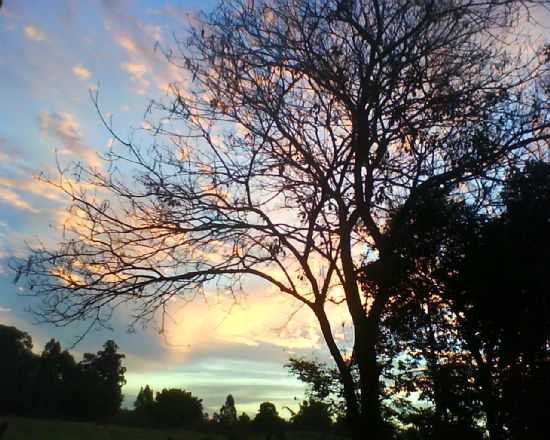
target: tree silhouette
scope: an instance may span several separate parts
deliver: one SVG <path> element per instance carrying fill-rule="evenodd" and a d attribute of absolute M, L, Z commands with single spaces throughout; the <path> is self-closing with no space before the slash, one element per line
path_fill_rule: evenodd
<path fill-rule="evenodd" d="M 299 410 L 296 414 L 292 416 L 291 421 L 293 428 L 302 431 L 321 432 L 325 433 L 330 432 L 332 424 L 331 413 L 328 405 L 322 402 L 310 399 L 302 402 Z"/>
<path fill-rule="evenodd" d="M 60 343 L 52 338 L 45 346 L 39 360 L 37 373 L 33 382 L 33 411 L 36 415 L 51 417 L 62 417 L 71 413 L 70 407 L 75 404 L 72 398 L 74 385 L 72 381 L 74 377 L 74 372 L 77 366 L 71 354 L 66 350 L 62 350 Z"/>
<path fill-rule="evenodd" d="M 355 438 L 386 436 L 381 407 L 380 355 L 382 319 L 400 296 L 395 277 L 402 277 L 401 236 L 386 233 L 391 214 L 399 208 L 405 224 L 418 197 L 441 187 L 453 187 L 455 197 L 477 204 L 490 195 L 504 168 L 548 138 L 548 105 L 537 87 L 544 73 L 545 53 L 524 51 L 517 55 L 515 33 L 523 12 L 542 2 L 523 0 L 486 1 L 306 0 L 247 1 L 227 0 L 213 14 L 205 14 L 189 29 L 189 36 L 167 57 L 188 74 L 192 86 L 172 85 L 170 104 L 155 103 L 151 108 L 163 115 L 150 134 L 160 137 L 147 149 L 120 138 L 107 123 L 118 143 L 106 156 L 113 174 L 96 169 L 76 169 L 85 185 L 62 176 L 55 184 L 71 199 L 72 223 L 58 249 L 38 248 L 17 270 L 44 300 L 39 316 L 60 326 L 84 318 L 105 325 L 116 306 L 130 302 L 135 308 L 135 319 L 149 320 L 175 297 L 191 298 L 215 285 L 235 297 L 243 279 L 255 276 L 305 305 L 314 315 L 342 380 L 348 420 Z M 337 343 L 326 306 L 343 303 L 353 326 L 353 363 L 348 360 Z M 120 177 L 129 168 L 133 177 Z"/>
<path fill-rule="evenodd" d="M 550 259 L 547 249 L 550 213 L 550 200 L 547 195 L 550 182 L 550 167 L 547 163 L 528 161 L 524 166 L 514 169 L 502 184 L 500 202 L 492 213 L 485 208 L 478 212 L 452 198 L 445 189 L 431 195 L 415 208 L 414 221 L 407 224 L 410 241 L 402 240 L 400 252 L 408 263 L 402 267 L 401 292 L 411 291 L 396 306 L 383 327 L 389 331 L 387 338 L 399 341 L 393 345 L 387 341 L 385 346 L 401 354 L 400 366 L 392 378 L 394 392 L 415 391 L 434 403 L 434 414 L 418 414 L 428 421 L 430 438 L 449 438 L 450 432 L 457 436 L 474 435 L 478 419 L 485 418 L 490 439 L 544 438 L 548 431 L 540 410 L 548 405 L 547 394 L 540 391 L 548 388 L 546 372 L 550 366 L 547 281 L 543 269 Z M 394 231 L 404 227 L 397 212 L 391 224 Z"/>
<path fill-rule="evenodd" d="M 31 398 L 31 389 L 29 386 L 32 378 L 35 373 L 37 364 L 36 356 L 31 352 L 33 345 L 31 336 L 26 333 L 21 331 L 14 327 L 0 324 L 0 351 L 2 354 L 2 360 L 0 363 L 0 388 L 2 391 L 0 394 L 0 414 L 23 414 L 29 409 Z"/>
<path fill-rule="evenodd" d="M 472 240 L 457 275 L 449 284 L 454 306 L 464 317 L 462 324 L 464 336 L 479 368 L 478 379 L 487 411 L 496 432 L 495 438 L 505 438 L 503 426 L 515 438 L 544 438 L 549 434 L 542 408 L 548 405 L 548 375 L 550 364 L 550 330 L 548 284 L 545 268 L 550 258 L 548 247 L 550 240 L 550 199 L 547 194 L 550 187 L 550 166 L 538 160 L 512 171 L 502 191 L 503 212 L 497 217 L 490 219 L 483 225 L 482 233 Z"/>
<path fill-rule="evenodd" d="M 142 387 L 139 392 L 134 403 L 134 409 L 137 416 L 143 424 L 148 424 L 152 423 L 154 414 L 153 415 L 155 401 L 152 389 L 147 384 L 144 388 Z"/>
<path fill-rule="evenodd" d="M 232 395 L 229 393 L 224 404 L 220 409 L 219 418 L 219 423 L 221 426 L 222 431 L 226 434 L 228 439 L 232 440 L 238 438 L 237 431 L 237 411 L 235 405 L 235 401 Z"/>
<path fill-rule="evenodd" d="M 264 402 L 260 404 L 258 412 L 254 418 L 253 423 L 254 428 L 257 432 L 264 433 L 266 440 L 271 440 L 276 435 L 280 436 L 283 429 L 283 421 L 278 414 L 276 407 L 272 402 Z"/>
<path fill-rule="evenodd" d="M 123 398 L 121 388 L 126 382 L 124 376 L 126 369 L 122 364 L 122 359 L 126 356 L 118 352 L 118 345 L 112 340 L 107 340 L 103 346 L 103 350 L 98 351 L 96 356 L 93 361 L 93 369 L 99 380 L 98 389 L 102 403 L 102 411 L 105 416 L 113 416 L 119 411 Z"/>
<path fill-rule="evenodd" d="M 185 427 L 190 428 L 202 420 L 203 412 L 202 401 L 185 390 L 175 389 L 164 389 L 156 395 L 154 409 L 155 421 L 159 426 L 170 427 Z"/>

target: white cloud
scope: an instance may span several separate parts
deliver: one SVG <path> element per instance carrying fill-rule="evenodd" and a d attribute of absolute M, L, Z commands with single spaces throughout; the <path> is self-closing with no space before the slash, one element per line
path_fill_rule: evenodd
<path fill-rule="evenodd" d="M 138 94 L 144 94 L 149 86 L 151 82 L 144 78 L 148 71 L 146 64 L 136 63 L 126 63 L 121 65 L 122 70 L 128 73 L 136 86 L 136 90 Z"/>

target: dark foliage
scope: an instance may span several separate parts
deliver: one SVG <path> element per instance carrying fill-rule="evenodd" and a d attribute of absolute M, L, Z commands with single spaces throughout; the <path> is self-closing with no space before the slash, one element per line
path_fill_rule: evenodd
<path fill-rule="evenodd" d="M 164 389 L 156 395 L 152 413 L 155 425 L 165 427 L 184 427 L 189 428 L 193 427 L 201 422 L 203 418 L 203 412 L 202 401 L 188 392 L 184 390 L 172 388 L 173 389 Z"/>
<path fill-rule="evenodd" d="M 264 402 L 260 404 L 258 412 L 252 421 L 253 427 L 256 432 L 264 434 L 266 440 L 279 439 L 284 437 L 284 430 L 285 424 L 283 420 L 279 415 L 275 405 L 270 402 Z"/>
<path fill-rule="evenodd" d="M 332 427 L 332 420 L 329 405 L 320 401 L 310 400 L 302 401 L 299 411 L 291 417 L 291 424 L 293 429 L 299 431 L 319 432 L 326 433 L 331 431 Z"/>
<path fill-rule="evenodd" d="M 29 335 L 15 328 L 0 325 L 0 349 L 2 353 L 2 361 L 0 365 L 0 385 L 4 391 L 0 397 L 0 414 L 54 418 L 69 418 L 87 420 L 103 420 L 113 417 L 119 412 L 122 401 L 121 387 L 124 383 L 125 368 L 121 365 L 124 355 L 118 353 L 118 348 L 114 341 L 107 341 L 97 355 L 86 353 L 80 363 L 76 363 L 73 357 L 67 350 L 63 350 L 59 342 L 53 339 L 46 344 L 40 356 L 35 355 L 32 351 L 32 340 Z"/>

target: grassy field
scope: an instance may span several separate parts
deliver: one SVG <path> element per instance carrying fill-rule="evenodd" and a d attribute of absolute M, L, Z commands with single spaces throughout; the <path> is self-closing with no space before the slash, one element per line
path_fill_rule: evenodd
<path fill-rule="evenodd" d="M 8 418 L 9 428 L 2 440 L 224 440 L 224 437 L 210 434 L 178 430 L 169 431 L 145 429 L 88 423 L 17 418 Z M 316 440 L 321 439 L 325 440 L 336 439 L 335 437 L 309 433 L 287 433 L 286 440 Z M 264 436 L 258 436 L 253 440 L 263 440 Z M 4 420 L 0 418 L 0 422 Z"/>
<path fill-rule="evenodd" d="M 222 440 L 222 438 L 211 434 L 205 434 L 179 430 L 169 431 L 143 429 L 127 427 L 103 425 L 88 423 L 15 418 L 10 418 L 8 430 L 2 440 L 165 440 L 169 439 L 176 440 Z"/>

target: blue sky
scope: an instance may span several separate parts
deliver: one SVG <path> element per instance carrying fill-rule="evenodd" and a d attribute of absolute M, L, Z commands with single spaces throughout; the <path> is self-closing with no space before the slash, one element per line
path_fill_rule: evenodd
<path fill-rule="evenodd" d="M 157 40 L 164 47 L 169 47 L 188 19 L 201 8 L 213 8 L 213 0 L 157 1 L 120 0 L 5 0 L 0 13 L 0 215 L 0 323 L 14 325 L 33 335 L 36 351 L 52 336 L 68 347 L 82 331 L 82 325 L 59 328 L 36 324 L 26 308 L 33 305 L 32 298 L 20 296 L 7 265 L 10 258 L 25 255 L 25 244 L 40 239 L 53 244 L 59 237 L 66 201 L 50 187 L 35 178 L 41 171 L 55 177 L 57 163 L 63 166 L 78 160 L 92 165 L 99 161 L 98 155 L 108 147 L 110 140 L 90 100 L 89 91 L 99 88 L 102 111 L 112 116 L 116 128 L 123 135 L 142 126 L 145 109 L 150 99 L 165 96 L 168 83 L 182 80 L 182 73 L 167 62 L 155 47 Z M 260 284 L 250 283 L 247 294 L 237 306 L 221 298 L 207 303 L 199 302 L 175 309 L 165 333 L 160 335 L 156 323 L 128 334 L 126 311 L 120 311 L 113 317 L 112 330 L 93 331 L 73 349 L 77 359 L 85 351 L 96 351 L 106 339 L 114 338 L 127 356 L 126 405 L 131 404 L 140 385 L 149 384 L 158 390 L 163 387 L 182 387 L 202 397 L 209 413 L 222 405 L 228 392 L 235 396 L 239 411 L 255 412 L 262 401 L 273 400 L 281 410 L 284 405 L 296 407 L 295 397 L 303 397 L 303 386 L 288 375 L 283 365 L 291 354 L 322 358 L 326 356 L 312 316 L 302 310 L 287 324 L 288 315 L 298 306 L 275 295 Z"/>

